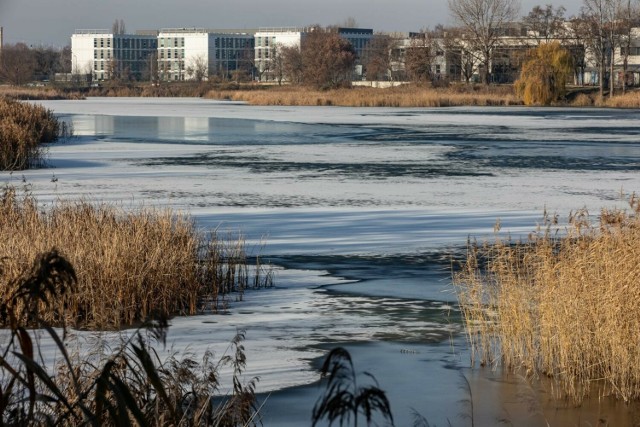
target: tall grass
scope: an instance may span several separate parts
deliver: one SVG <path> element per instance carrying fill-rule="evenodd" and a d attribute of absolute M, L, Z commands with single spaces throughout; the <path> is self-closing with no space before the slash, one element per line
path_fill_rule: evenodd
<path fill-rule="evenodd" d="M 204 233 L 197 229 L 190 217 L 165 210 L 142 208 L 135 211 L 126 211 L 111 205 L 80 201 L 72 202 L 58 201 L 46 209 L 30 194 L 18 195 L 14 187 L 6 187 L 0 198 L 0 255 L 5 280 L 0 281 L 0 299 L 14 291 L 10 285 L 26 269 L 25 261 L 54 246 L 75 266 L 78 276 L 78 288 L 55 303 L 65 307 L 66 321 L 78 327 L 111 329 L 140 322 L 156 310 L 171 314 L 193 314 L 206 309 L 217 309 L 223 301 L 222 295 L 234 292 L 240 297 L 246 288 L 269 285 L 272 277 L 260 267 L 262 275 L 259 281 L 251 277 L 244 245 L 241 239 L 234 240 Z M 55 324 L 62 321 L 44 310 L 41 315 L 45 321 Z"/>
<path fill-rule="evenodd" d="M 73 355 L 68 353 L 65 343 L 66 332 L 61 336 L 41 315 L 42 305 L 64 317 L 65 307 L 56 307 L 55 301 L 68 294 L 73 294 L 78 283 L 76 273 L 72 265 L 54 250 L 38 256 L 33 266 L 20 278 L 14 282 L 14 291 L 0 300 L 0 316 L 8 326 L 7 337 L 0 349 L 0 424 L 5 425 L 66 425 L 117 426 L 132 425 L 145 426 L 172 425 L 223 426 L 251 426 L 257 424 L 258 410 L 255 393 L 256 377 L 244 384 L 241 376 L 247 364 L 243 346 L 244 332 L 239 332 L 231 343 L 231 354 L 223 356 L 216 362 L 212 354 L 206 352 L 201 363 L 186 356 L 181 358 L 173 355 L 163 362 L 150 344 L 150 340 L 157 340 L 164 344 L 167 326 L 166 317 L 162 315 L 148 321 L 110 354 L 96 358 L 89 354 Z M 36 326 L 50 338 L 60 359 L 56 371 L 52 372 L 42 356 L 40 339 L 33 339 L 27 328 Z M 233 387 L 229 393 L 221 393 L 220 370 L 226 364 L 233 370 Z"/>
<path fill-rule="evenodd" d="M 0 97 L 16 100 L 51 100 L 74 99 L 83 99 L 82 93 L 78 90 L 73 88 L 53 87 L 34 87 L 16 86 L 0 85 Z"/>
<path fill-rule="evenodd" d="M 640 203 L 632 197 L 631 211 L 602 211 L 597 221 L 582 211 L 570 215 L 570 225 L 561 238 L 553 230 L 553 219 L 548 221 L 545 229 L 532 234 L 527 241 L 515 243 L 501 240 L 481 246 L 470 244 L 466 262 L 454 278 L 475 362 L 494 366 L 499 364 L 534 377 L 542 375 L 554 378 L 557 395 L 578 402 L 591 393 L 610 394 L 626 401 L 640 398 L 640 353 L 637 348 L 640 337 L 640 288 L 637 281 L 640 274 Z"/>
<path fill-rule="evenodd" d="M 60 123 L 51 111 L 41 106 L 29 104 L 7 99 L 0 98 L 0 170 L 21 170 L 38 165 L 42 162 L 44 150 L 43 145 L 54 142 L 60 137 L 70 135 L 70 130 L 65 123 Z"/>
<path fill-rule="evenodd" d="M 489 87 L 460 85 L 447 88 L 419 87 L 413 85 L 406 87 L 397 87 L 384 89 L 364 87 L 323 91 L 308 88 L 291 86 L 273 87 L 269 89 L 245 91 L 221 90 L 213 90 L 205 94 L 207 98 L 243 101 L 253 105 L 323 106 L 333 105 L 338 106 L 363 107 L 426 107 L 522 105 L 521 101 L 514 95 L 512 87 Z"/>

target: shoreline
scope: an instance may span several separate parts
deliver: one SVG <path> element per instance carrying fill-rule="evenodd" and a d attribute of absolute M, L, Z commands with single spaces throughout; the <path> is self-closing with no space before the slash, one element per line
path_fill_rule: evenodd
<path fill-rule="evenodd" d="M 254 106 L 329 106 L 352 107 L 380 107 L 403 108 L 497 106 L 501 107 L 524 106 L 524 102 L 516 96 L 512 85 L 489 85 L 456 83 L 445 87 L 435 87 L 410 84 L 386 88 L 379 88 L 367 86 L 355 86 L 348 88 L 328 90 L 320 90 L 304 87 L 287 85 L 277 86 L 251 83 L 243 84 L 231 82 L 220 84 L 186 82 L 188 83 L 171 83 L 155 86 L 145 83 L 125 85 L 106 85 L 95 88 L 78 88 L 59 86 L 31 88 L 26 87 L 0 86 L 0 96 L 23 100 L 77 100 L 89 97 L 120 98 L 128 97 L 141 98 L 199 98 L 211 100 L 241 102 Z M 541 108 L 565 107 L 570 108 L 640 108 L 640 90 L 631 89 L 610 99 L 606 93 L 604 98 L 600 99 L 597 87 L 588 86 L 567 87 L 567 93 L 564 100 Z"/>

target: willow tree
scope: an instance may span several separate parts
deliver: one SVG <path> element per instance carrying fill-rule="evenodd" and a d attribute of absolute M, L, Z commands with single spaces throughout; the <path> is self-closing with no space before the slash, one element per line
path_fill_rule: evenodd
<path fill-rule="evenodd" d="M 572 55 L 557 42 L 540 45 L 529 52 L 529 57 L 523 65 L 521 70 L 520 77 L 515 83 L 516 92 L 523 100 L 526 105 L 548 105 L 560 99 L 564 96 L 567 82 L 573 71 Z"/>

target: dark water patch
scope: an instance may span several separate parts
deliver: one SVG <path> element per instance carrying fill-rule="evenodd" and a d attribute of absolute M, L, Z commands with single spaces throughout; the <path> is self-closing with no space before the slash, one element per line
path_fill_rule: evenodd
<path fill-rule="evenodd" d="M 479 168 L 477 164 L 433 161 L 424 163 L 410 162 L 319 162 L 297 161 L 280 161 L 252 155 L 219 155 L 215 153 L 205 153 L 194 156 L 168 157 L 155 158 L 137 162 L 137 164 L 147 166 L 204 166 L 218 169 L 223 168 L 243 168 L 257 174 L 295 174 L 298 179 L 311 179 L 328 176 L 336 178 L 355 179 L 386 179 L 404 177 L 409 177 L 418 179 L 440 177 L 467 177 L 494 176 L 491 172 Z"/>
<path fill-rule="evenodd" d="M 421 277 L 426 274 L 435 274 L 441 277 L 450 277 L 451 268 L 452 264 L 457 264 L 464 259 L 466 249 L 462 247 L 451 247 L 440 251 L 403 254 L 394 254 L 374 256 L 364 255 L 304 255 L 272 256 L 268 258 L 274 263 L 290 269 L 301 269 L 326 270 L 332 275 L 336 275 L 351 280 L 364 280 L 394 277 L 412 278 Z"/>

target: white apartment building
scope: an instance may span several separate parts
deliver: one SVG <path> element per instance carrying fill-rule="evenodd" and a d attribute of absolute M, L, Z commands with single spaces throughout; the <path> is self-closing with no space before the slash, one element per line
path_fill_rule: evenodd
<path fill-rule="evenodd" d="M 124 78 L 141 79 L 144 74 L 149 74 L 153 66 L 152 62 L 157 48 L 157 39 L 155 34 L 114 34 L 107 30 L 76 30 L 71 39 L 72 61 L 72 75 L 78 75 L 91 76 L 92 79 L 101 81 L 119 77 Z"/>
<path fill-rule="evenodd" d="M 254 50 L 253 46 L 254 38 L 252 33 L 199 29 L 195 28 L 183 29 L 163 29 L 159 32 L 157 45 L 158 55 L 158 67 L 159 79 L 167 81 L 194 80 L 206 80 L 211 75 L 215 74 L 227 76 L 232 72 L 250 64 Z"/>
<path fill-rule="evenodd" d="M 309 29 L 294 27 L 276 27 L 274 28 L 261 28 L 254 34 L 255 54 L 254 65 L 260 80 L 265 81 L 275 80 L 273 61 L 274 57 L 277 53 L 277 49 L 281 47 L 295 47 L 299 49 L 303 40 Z"/>

